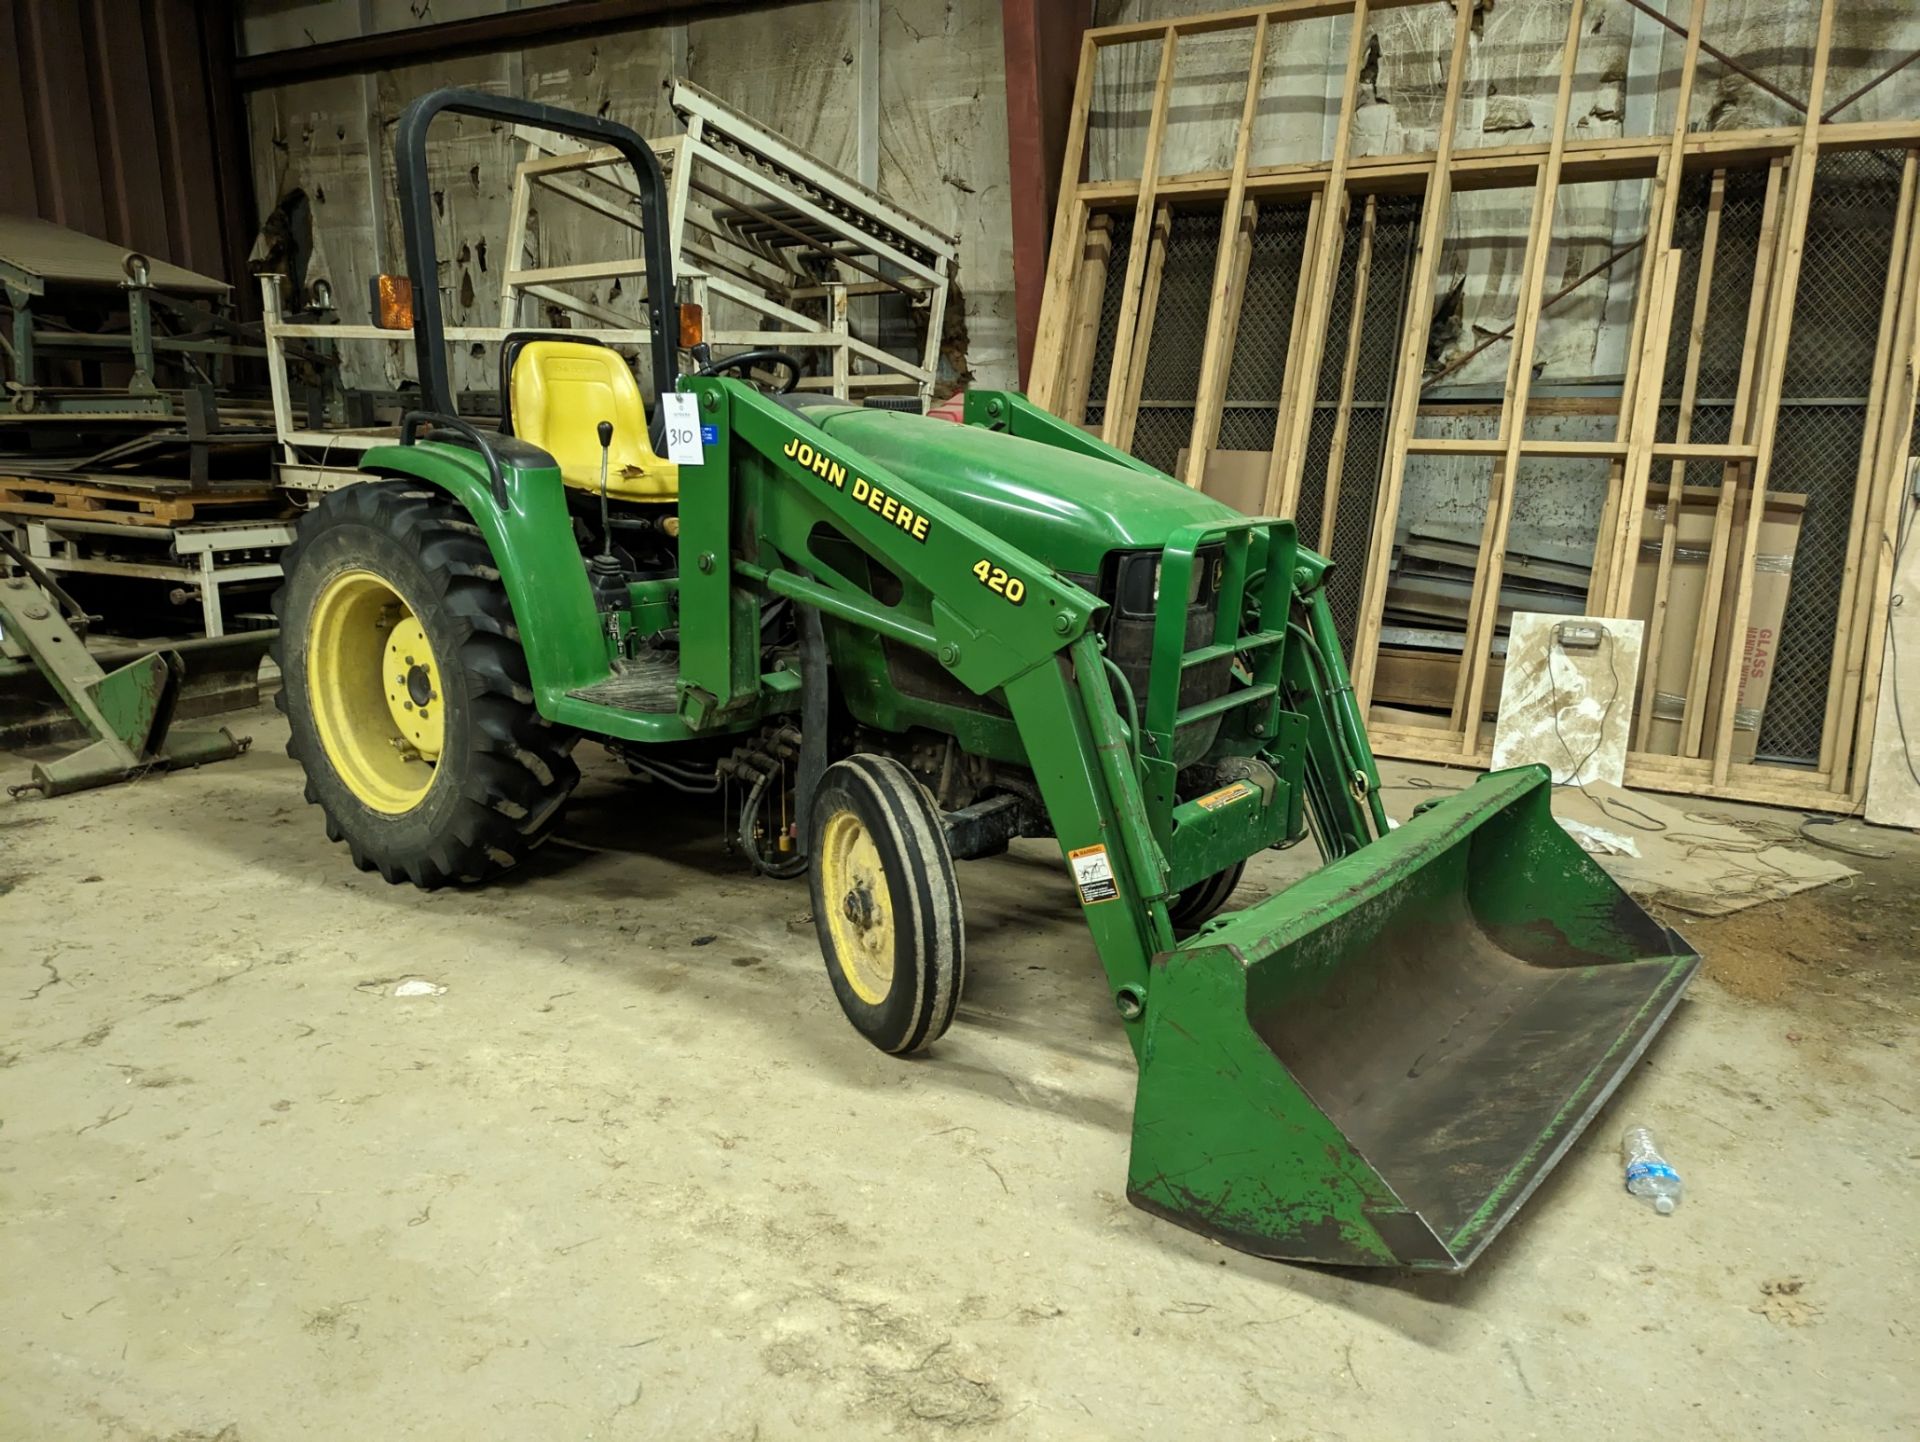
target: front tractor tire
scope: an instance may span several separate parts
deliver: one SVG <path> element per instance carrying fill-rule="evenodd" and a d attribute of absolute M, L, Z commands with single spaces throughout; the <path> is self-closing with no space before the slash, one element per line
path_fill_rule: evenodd
<path fill-rule="evenodd" d="M 1176 935 L 1186 935 L 1196 931 L 1216 914 L 1231 899 L 1243 875 L 1246 864 L 1244 860 L 1187 887 L 1169 902 L 1169 919 Z"/>
<path fill-rule="evenodd" d="M 445 495 L 409 481 L 367 481 L 331 493 L 304 520 L 282 559 L 285 579 L 273 602 L 280 633 L 273 652 L 283 679 L 278 703 L 291 724 L 287 750 L 306 772 L 306 800 L 323 808 L 329 839 L 346 843 L 357 867 L 425 888 L 487 879 L 517 865 L 550 834 L 579 775 L 570 755 L 575 736 L 538 715 L 517 626 L 485 540 L 464 510 Z"/>
<path fill-rule="evenodd" d="M 930 1047 L 950 1026 L 964 980 L 964 926 L 958 885 L 940 817 L 927 794 L 906 767 L 891 758 L 859 753 L 827 768 L 813 797 L 809 826 L 809 884 L 818 939 L 835 994 L 849 1021 L 871 1044 L 888 1053 L 907 1055 Z"/>

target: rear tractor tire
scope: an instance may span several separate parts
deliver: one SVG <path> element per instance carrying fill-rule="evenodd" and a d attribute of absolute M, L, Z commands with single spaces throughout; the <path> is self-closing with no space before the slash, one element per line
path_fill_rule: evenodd
<path fill-rule="evenodd" d="M 1170 901 L 1168 908 L 1170 922 L 1176 933 L 1186 934 L 1197 930 L 1217 913 L 1233 895 L 1243 875 L 1246 864 L 1244 860 L 1187 887 Z"/>
<path fill-rule="evenodd" d="M 891 1054 L 908 1054 L 927 1048 L 949 1029 L 964 980 L 964 927 L 959 890 L 941 819 L 927 794 L 904 765 L 890 758 L 861 753 L 828 767 L 813 798 L 809 822 L 810 890 L 817 935 L 833 989 L 849 1021 L 871 1044 Z"/>
<path fill-rule="evenodd" d="M 575 736 L 538 715 L 512 608 L 482 535 L 463 509 L 443 494 L 406 481 L 368 481 L 331 493 L 306 517 L 282 559 L 285 579 L 273 602 L 280 633 L 273 652 L 283 676 L 279 704 L 291 723 L 287 751 L 306 772 L 306 800 L 323 808 L 329 839 L 346 843 L 357 867 L 425 888 L 484 880 L 514 867 L 551 833 L 579 776 L 570 755 Z"/>

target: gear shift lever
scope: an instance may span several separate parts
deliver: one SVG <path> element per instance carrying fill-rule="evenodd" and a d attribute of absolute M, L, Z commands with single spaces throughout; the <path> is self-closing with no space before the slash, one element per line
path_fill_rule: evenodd
<path fill-rule="evenodd" d="M 602 533 L 601 551 L 589 562 L 590 581 L 600 608 L 610 613 L 626 603 L 626 587 L 624 573 L 612 549 L 608 491 L 609 481 L 610 447 L 614 429 L 611 422 L 604 420 L 598 424 L 597 433 L 601 449 L 599 486 Z"/>

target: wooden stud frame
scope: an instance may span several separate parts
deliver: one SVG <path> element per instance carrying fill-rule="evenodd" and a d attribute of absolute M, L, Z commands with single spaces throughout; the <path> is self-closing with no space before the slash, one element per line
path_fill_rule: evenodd
<path fill-rule="evenodd" d="M 1809 95 L 1793 97 L 1703 40 L 1706 0 L 1572 0 L 1549 140 L 1461 151 L 1454 143 L 1479 0 L 1457 0 L 1433 152 L 1356 156 L 1350 139 L 1369 20 L 1391 9 L 1453 0 L 1282 0 L 1236 9 L 1094 29 L 1084 36 L 1031 386 L 1036 401 L 1075 421 L 1083 414 L 1109 269 L 1108 216 L 1132 211 L 1135 239 L 1125 269 L 1102 427 L 1110 441 L 1130 443 L 1173 212 L 1217 205 L 1222 217 L 1184 481 L 1198 487 L 1219 438 L 1254 227 L 1263 204 L 1307 202 L 1311 211 L 1266 496 L 1269 510 L 1289 515 L 1300 494 L 1308 431 L 1328 345 L 1339 346 L 1340 400 L 1319 533 L 1329 535 L 1341 483 L 1378 196 L 1410 193 L 1424 198 L 1409 278 L 1352 665 L 1357 699 L 1369 707 L 1395 524 L 1409 455 L 1484 456 L 1494 468 L 1463 660 L 1444 730 L 1376 718 L 1371 730 L 1382 754 L 1484 764 L 1489 751 L 1479 723 L 1514 491 L 1527 459 L 1580 456 L 1609 462 L 1589 605 L 1598 614 L 1627 615 L 1649 497 L 1667 502 L 1628 780 L 1662 789 L 1842 811 L 1859 809 L 1864 793 L 1891 578 L 1891 538 L 1910 464 L 1908 432 L 1920 379 L 1920 118 L 1863 122 L 1839 118 L 1855 101 L 1920 56 L 1904 58 L 1833 105 L 1825 104 L 1837 0 L 1820 0 Z M 1908 151 L 1861 451 L 1819 765 L 1808 772 L 1730 761 L 1739 665 L 1733 638 L 1744 638 L 1818 156 L 1861 147 Z M 1495 188 L 1530 190 L 1532 203 L 1520 301 L 1496 436 L 1483 440 L 1415 437 L 1426 338 L 1453 194 Z M 1642 254 L 1616 431 L 1609 440 L 1551 441 L 1526 437 L 1534 337 L 1541 314 L 1637 249 Z M 1685 40 L 1672 125 L 1662 133 L 1626 139 L 1569 139 L 1567 121 L 1583 15 L 1622 4 L 1642 11 Z M 1352 16 L 1331 157 L 1318 163 L 1259 165 L 1251 144 L 1265 66 L 1288 22 Z M 1707 308 L 1739 304 L 1714 278 L 1728 174 L 1764 168 L 1768 174 L 1742 360 L 1727 443 L 1692 441 Z M 1176 49 L 1185 36 L 1251 30 L 1250 60 L 1228 167 L 1166 176 L 1161 163 Z M 1676 756 L 1647 753 L 1655 669 L 1662 650 L 1688 643 L 1667 626 L 1676 507 L 1689 461 L 1724 466 Z M 1543 295 L 1556 196 L 1565 184 L 1650 179 L 1647 232 L 1554 293 Z M 1084 180 L 1097 57 L 1109 46 L 1158 45 L 1158 67 L 1139 179 Z M 1797 111 L 1794 124 L 1727 132 L 1687 129 L 1700 57 L 1709 55 Z M 1690 315 L 1671 315 L 1680 259 L 1671 239 L 1684 181 L 1710 177 L 1709 213 Z M 1352 204 L 1365 204 L 1352 316 L 1341 334 L 1328 334 L 1332 294 Z M 1687 327 L 1676 439 L 1656 441 L 1671 324 Z"/>
<path fill-rule="evenodd" d="M 1762 364 L 1757 412 L 1757 453 L 1746 507 L 1753 522 L 1746 527 L 1736 582 L 1730 588 L 1734 608 L 1727 639 L 1731 648 L 1740 648 L 1748 628 L 1758 538 L 1769 485 L 1794 304 L 1796 299 L 1820 140 L 1819 118 L 1831 52 L 1836 0 L 1821 0 L 1806 123 L 1791 165 L 1792 192 L 1783 248 L 1768 307 L 1772 321 Z M 1731 675 L 1721 689 L 1712 750 L 1713 785 L 1726 786 L 1730 776 L 1732 743 L 1741 688 Z"/>
<path fill-rule="evenodd" d="M 1865 618 L 1872 613 L 1872 588 L 1861 583 L 1875 571 L 1876 526 L 1869 521 L 1883 510 L 1884 487 L 1891 482 L 1893 452 L 1904 455 L 1915 409 L 1904 364 L 1896 359 L 1913 314 L 1916 257 L 1911 247 L 1920 240 L 1920 228 L 1915 222 L 1916 179 L 1920 177 L 1920 151 L 1907 152 L 1891 254 L 1896 281 L 1889 285 L 1883 306 L 1856 483 L 1842 587 L 1840 617 L 1829 682 L 1820 767 L 1842 791 L 1855 736 L 1839 724 L 1841 715 L 1858 700 L 1865 668 Z"/>

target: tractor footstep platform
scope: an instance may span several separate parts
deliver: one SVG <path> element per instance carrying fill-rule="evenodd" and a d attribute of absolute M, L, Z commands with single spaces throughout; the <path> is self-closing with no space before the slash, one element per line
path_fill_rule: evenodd
<path fill-rule="evenodd" d="M 679 663 L 677 655 L 653 655 L 622 663 L 621 668 L 600 682 L 569 692 L 573 698 L 626 711 L 649 713 L 670 713 L 676 709 L 678 702 Z"/>

